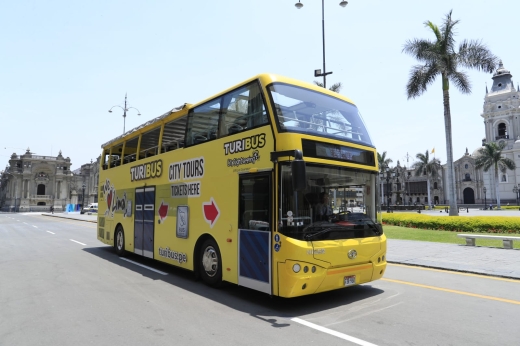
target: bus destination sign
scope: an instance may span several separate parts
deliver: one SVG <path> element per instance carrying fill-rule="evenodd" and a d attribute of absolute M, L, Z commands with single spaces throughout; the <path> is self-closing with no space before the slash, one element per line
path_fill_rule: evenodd
<path fill-rule="evenodd" d="M 371 151 L 349 147 L 328 143 L 319 142 L 303 139 L 302 140 L 302 147 L 304 156 L 327 159 L 331 159 L 341 161 L 345 161 L 363 164 L 366 165 L 375 166 L 375 162 L 374 153 Z"/>

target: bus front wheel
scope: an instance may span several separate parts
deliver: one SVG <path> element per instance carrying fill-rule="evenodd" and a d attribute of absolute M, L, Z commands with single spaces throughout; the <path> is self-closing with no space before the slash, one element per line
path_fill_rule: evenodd
<path fill-rule="evenodd" d="M 122 257 L 125 253 L 124 238 L 124 233 L 123 229 L 121 225 L 118 225 L 116 229 L 115 238 L 115 245 L 114 243 L 115 250 L 117 255 Z"/>
<path fill-rule="evenodd" d="M 200 275 L 201 275 L 203 281 L 208 285 L 214 287 L 219 287 L 222 281 L 222 268 L 220 252 L 216 243 L 213 239 L 209 238 L 210 239 L 205 240 L 201 248 L 199 260 Z"/>

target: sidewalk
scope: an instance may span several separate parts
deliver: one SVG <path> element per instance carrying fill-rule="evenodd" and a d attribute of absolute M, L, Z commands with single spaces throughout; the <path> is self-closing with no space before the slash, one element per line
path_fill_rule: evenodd
<path fill-rule="evenodd" d="M 474 246 L 405 240 L 388 239 L 387 248 L 387 262 L 392 263 L 403 264 L 458 271 L 471 273 L 488 275 L 509 278 L 520 279 L 520 250 Z"/>
<path fill-rule="evenodd" d="M 391 263 L 420 266 L 432 268 L 450 270 L 509 278 L 520 279 L 520 250 L 451 244 L 405 240 L 388 239 L 387 261 Z M 71 213 L 41 213 L 45 216 L 72 219 L 82 221 L 97 223 L 97 214 L 90 215 L 75 212 Z M 468 213 L 460 213 L 461 216 L 493 215 L 512 216 L 520 216 L 520 211 L 496 211 L 474 210 L 470 209 Z M 446 213 L 439 213 L 439 211 L 423 211 L 423 213 L 432 215 L 447 216 Z"/>

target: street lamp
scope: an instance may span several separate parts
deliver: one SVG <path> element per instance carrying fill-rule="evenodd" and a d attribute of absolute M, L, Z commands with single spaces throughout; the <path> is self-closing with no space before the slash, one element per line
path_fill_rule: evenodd
<path fill-rule="evenodd" d="M 485 196 L 484 210 L 487 210 L 487 206 L 486 193 L 487 189 L 486 191 L 486 187 L 483 187 L 484 196 Z"/>
<path fill-rule="evenodd" d="M 128 110 L 133 109 L 137 110 L 138 114 L 136 115 L 140 116 L 141 115 L 139 110 L 137 108 L 133 107 L 127 107 L 127 95 L 125 92 L 125 100 L 124 107 L 118 106 L 120 105 L 116 105 L 110 108 L 108 112 L 112 114 L 112 110 L 114 107 L 118 107 L 122 109 L 124 113 L 123 112 L 124 124 L 123 134 L 125 133 L 126 119 L 126 114 Z"/>
<path fill-rule="evenodd" d="M 85 208 L 84 198 L 85 194 L 85 190 L 86 186 L 84 182 L 82 185 L 82 191 L 83 189 L 82 196 L 82 209 Z"/>
<path fill-rule="evenodd" d="M 517 205 L 519 204 L 520 194 L 520 188 L 519 190 L 520 185 L 520 184 L 519 185 L 518 183 L 519 187 L 518 187 L 515 185 L 513 189 L 513 192 L 517 193 L 516 194 L 516 199 Z"/>
<path fill-rule="evenodd" d="M 7 174 L 11 175 L 13 177 L 14 189 L 14 212 L 16 212 L 16 205 L 17 201 L 16 192 L 16 176 L 15 178 L 14 174 L 4 171 L 2 171 L 1 170 L 0 175 Z"/>
<path fill-rule="evenodd" d="M 328 72 L 326 72 L 325 60 L 325 34 L 324 13 L 324 0 L 322 0 L 322 38 L 323 48 L 322 46 L 323 52 L 323 74 L 321 69 L 316 69 L 314 72 L 314 76 L 317 77 L 322 76 L 323 78 L 323 87 L 326 88 L 326 75 L 332 74 L 332 71 Z M 296 9 L 300 9 L 304 6 L 303 5 L 300 0 L 299 1 L 299 2 L 295 4 Z M 343 0 L 338 4 L 342 7 L 345 7 L 348 3 L 349 2 Z"/>
<path fill-rule="evenodd" d="M 387 200 L 387 213 L 390 213 L 390 203 L 391 199 L 390 192 L 391 192 L 390 185 L 390 180 L 395 177 L 395 173 L 394 171 L 387 168 L 385 171 L 385 172 L 380 173 L 380 176 L 381 180 L 385 180 L 386 178 L 387 187 L 386 185 L 387 194 L 386 192 Z"/>

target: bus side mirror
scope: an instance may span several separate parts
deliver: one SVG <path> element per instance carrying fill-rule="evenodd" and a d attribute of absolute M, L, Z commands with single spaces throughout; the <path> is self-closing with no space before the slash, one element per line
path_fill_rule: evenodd
<path fill-rule="evenodd" d="M 291 162 L 292 185 L 294 191 L 301 191 L 305 190 L 307 186 L 306 175 L 306 170 L 305 161 L 300 159 L 296 159 Z"/>

